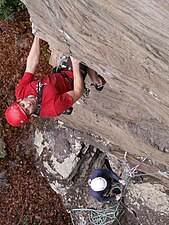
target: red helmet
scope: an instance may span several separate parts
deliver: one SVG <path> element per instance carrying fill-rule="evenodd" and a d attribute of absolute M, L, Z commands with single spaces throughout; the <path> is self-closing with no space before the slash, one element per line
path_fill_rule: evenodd
<path fill-rule="evenodd" d="M 9 106 L 5 113 L 6 120 L 7 120 L 10 125 L 15 126 L 20 126 L 28 122 L 28 116 L 26 114 L 17 102 L 15 102 Z"/>

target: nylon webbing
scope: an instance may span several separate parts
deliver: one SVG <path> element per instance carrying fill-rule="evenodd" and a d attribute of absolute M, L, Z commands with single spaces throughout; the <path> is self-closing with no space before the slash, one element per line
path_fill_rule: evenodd
<path fill-rule="evenodd" d="M 33 113 L 38 116 L 39 116 L 41 107 L 42 97 L 44 86 L 44 84 L 40 84 L 39 80 L 38 82 L 38 105 L 36 111 Z"/>

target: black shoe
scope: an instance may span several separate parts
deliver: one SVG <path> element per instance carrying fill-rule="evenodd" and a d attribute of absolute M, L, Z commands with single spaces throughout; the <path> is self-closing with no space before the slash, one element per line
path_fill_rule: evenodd
<path fill-rule="evenodd" d="M 71 115 L 72 111 L 73 111 L 73 107 L 71 107 L 69 108 L 62 113 L 62 114 L 67 115 Z"/>
<path fill-rule="evenodd" d="M 100 92 L 101 91 L 103 90 L 104 86 L 106 83 L 105 79 L 100 75 L 97 76 L 100 78 L 100 79 L 102 83 L 100 84 L 90 84 L 94 86 L 96 90 Z"/>

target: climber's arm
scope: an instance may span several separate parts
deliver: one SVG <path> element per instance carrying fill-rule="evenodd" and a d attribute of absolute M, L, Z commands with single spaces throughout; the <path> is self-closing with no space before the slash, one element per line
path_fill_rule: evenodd
<path fill-rule="evenodd" d="M 84 87 L 84 84 L 82 76 L 80 72 L 80 65 L 79 61 L 78 61 L 71 57 L 72 65 L 73 69 L 74 81 L 74 89 L 71 91 L 67 92 L 73 99 L 74 103 L 75 102 L 82 96 Z"/>
<path fill-rule="evenodd" d="M 39 38 L 35 36 L 34 39 L 32 46 L 27 59 L 26 70 L 26 72 L 30 72 L 30 73 L 34 74 L 39 62 L 40 52 L 40 40 Z"/>
<path fill-rule="evenodd" d="M 125 180 L 120 179 L 120 177 L 110 169 L 109 170 L 110 176 L 115 180 L 117 181 L 123 185 L 125 185 Z"/>

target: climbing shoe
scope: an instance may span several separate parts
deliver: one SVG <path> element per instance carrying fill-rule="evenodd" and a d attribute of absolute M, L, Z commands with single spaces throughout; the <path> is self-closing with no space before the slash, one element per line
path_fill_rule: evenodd
<path fill-rule="evenodd" d="M 98 76 L 102 83 L 100 84 L 90 84 L 95 87 L 96 90 L 100 92 L 101 91 L 103 90 L 104 86 L 106 83 L 105 79 L 100 75 L 98 75 Z"/>
<path fill-rule="evenodd" d="M 71 115 L 72 111 L 73 111 L 73 107 L 71 107 L 69 108 L 62 113 L 62 114 L 67 115 Z"/>

